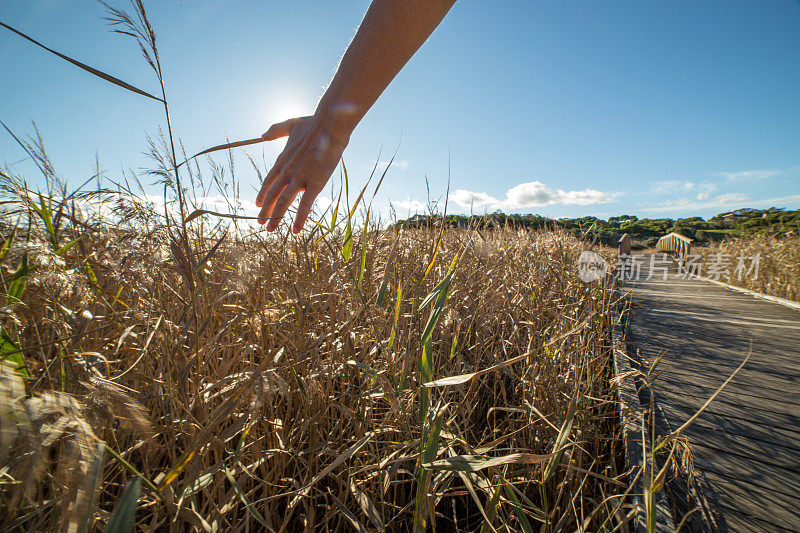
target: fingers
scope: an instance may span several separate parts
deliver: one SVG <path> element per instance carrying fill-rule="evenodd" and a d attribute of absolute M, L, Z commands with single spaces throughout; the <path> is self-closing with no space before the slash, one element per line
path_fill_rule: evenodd
<path fill-rule="evenodd" d="M 289 184 L 283 191 L 277 200 L 274 208 L 271 213 L 269 221 L 267 225 L 267 231 L 275 231 L 284 215 L 300 191 L 298 187 L 293 184 Z"/>
<path fill-rule="evenodd" d="M 309 117 L 297 117 L 278 123 L 272 125 L 261 137 L 267 141 L 274 140 L 283 137 L 289 136 L 291 132 L 297 123 L 302 121 L 306 121 Z M 279 156 L 272 168 L 263 181 L 262 186 L 256 198 L 256 206 L 261 208 L 265 195 L 274 182 L 279 177 L 285 159 L 284 156 L 286 148 L 283 153 Z"/>
<path fill-rule="evenodd" d="M 307 219 L 314 202 L 319 192 L 318 190 L 312 190 L 308 187 L 303 193 L 297 211 L 292 231 L 296 234 L 300 232 L 304 225 Z"/>
<path fill-rule="evenodd" d="M 288 136 L 296 120 L 297 119 L 290 119 L 283 122 L 273 124 L 262 136 L 263 139 L 267 141 L 274 140 L 279 138 Z"/>
<path fill-rule="evenodd" d="M 256 198 L 255 203 L 257 207 L 262 207 L 262 203 L 267 192 L 279 176 L 283 165 L 280 156 L 264 179 L 260 190 Z"/>
<path fill-rule="evenodd" d="M 294 118 L 278 123 L 272 125 L 262 136 L 263 140 L 269 141 L 288 136 L 294 126 L 297 122 L 308 117 L 297 117 L 299 118 Z"/>
<path fill-rule="evenodd" d="M 348 139 L 339 135 L 333 138 L 336 142 L 332 144 L 331 131 L 322 124 L 312 123 L 315 117 L 297 117 L 271 126 L 262 136 L 265 141 L 290 136 L 286 146 L 265 178 L 256 197 L 256 206 L 260 208 L 258 219 L 259 224 L 267 224 L 267 231 L 274 231 L 298 194 L 304 190 L 292 229 L 297 234 L 303 227 L 308 218 L 315 199 L 324 186 L 337 164 Z"/>
<path fill-rule="evenodd" d="M 263 196 L 261 203 L 261 209 L 259 215 L 258 222 L 262 224 L 266 223 L 268 219 L 273 216 L 274 206 L 279 196 L 287 186 L 290 186 L 291 180 L 284 174 L 283 174 L 269 186 Z M 265 184 L 262 189 L 267 187 Z"/>

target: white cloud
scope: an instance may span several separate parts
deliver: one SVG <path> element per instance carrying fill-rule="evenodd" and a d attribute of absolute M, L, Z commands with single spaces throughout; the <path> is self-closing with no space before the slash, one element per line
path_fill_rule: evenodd
<path fill-rule="evenodd" d="M 748 203 L 749 197 L 744 193 L 723 193 L 710 200 L 710 193 L 706 192 L 700 192 L 693 198 L 684 197 L 673 200 L 669 200 L 663 201 L 661 205 L 657 207 L 645 208 L 644 211 L 659 211 L 699 209 L 717 207 L 723 207 L 732 204 Z"/>
<path fill-rule="evenodd" d="M 615 195 L 592 189 L 586 189 L 581 191 L 555 191 L 561 198 L 554 198 L 553 203 L 560 203 L 570 205 L 594 205 L 610 202 Z"/>
<path fill-rule="evenodd" d="M 394 160 L 390 162 L 389 160 L 383 161 L 377 161 L 377 166 L 373 163 L 368 166 L 367 170 L 371 171 L 374 168 L 383 168 L 388 166 L 402 170 L 406 170 L 410 163 L 406 160 Z"/>
<path fill-rule="evenodd" d="M 789 204 L 793 204 L 800 203 L 800 195 L 790 195 L 778 197 L 759 199 L 752 199 L 743 193 L 726 193 L 717 196 L 709 201 L 693 201 L 687 198 L 666 202 L 661 205 L 642 209 L 642 211 L 649 212 L 667 212 L 696 211 L 701 209 L 722 208 L 729 209 L 743 207 L 772 207 L 776 206 L 780 207 Z"/>
<path fill-rule="evenodd" d="M 257 216 L 260 211 L 252 198 L 238 199 L 221 195 L 211 195 L 213 196 L 197 197 L 194 202 L 198 208 L 203 209 L 227 213 L 234 213 L 243 214 L 247 216 Z M 323 211 L 333 203 L 331 199 L 324 195 L 318 195 L 315 200 L 314 204 L 314 208 L 319 211 Z M 163 206 L 163 197 L 152 197 L 148 194 L 148 199 L 159 205 Z M 292 206 L 296 208 L 299 203 L 303 193 L 301 192 L 295 199 Z"/>
<path fill-rule="evenodd" d="M 652 193 L 660 194 L 670 192 L 680 189 L 686 183 L 691 183 L 689 182 L 682 182 L 679 180 L 662 180 L 650 182 L 650 188 Z"/>
<path fill-rule="evenodd" d="M 615 195 L 592 189 L 569 191 L 551 188 L 538 181 L 533 181 L 520 184 L 508 189 L 504 200 L 499 200 L 484 192 L 477 192 L 460 189 L 450 195 L 450 199 L 464 209 L 492 208 L 512 210 L 526 208 L 546 206 L 554 204 L 577 205 L 592 205 L 606 203 L 614 199 Z"/>
<path fill-rule="evenodd" d="M 398 161 L 392 161 L 391 166 L 399 168 L 401 170 L 405 170 L 409 167 L 409 162 L 406 160 L 402 160 Z"/>
<path fill-rule="evenodd" d="M 450 199 L 460 206 L 466 208 L 481 209 L 491 207 L 499 204 L 500 202 L 495 198 L 485 193 L 460 189 L 450 194 Z"/>
<path fill-rule="evenodd" d="M 414 199 L 410 197 L 405 198 L 407 199 L 396 202 L 398 206 L 411 212 L 421 212 L 425 210 L 426 204 L 418 200 Z"/>
<path fill-rule="evenodd" d="M 770 178 L 784 173 L 785 171 L 781 169 L 760 169 L 756 170 L 749 170 L 733 172 L 722 172 L 716 173 L 713 175 L 721 176 L 731 181 L 737 181 L 758 180 Z"/>
<path fill-rule="evenodd" d="M 749 198 L 745 193 L 726 193 L 718 196 L 717 201 L 720 205 L 727 204 L 745 201 Z"/>
<path fill-rule="evenodd" d="M 692 181 L 670 180 L 663 180 L 650 182 L 650 192 L 657 194 L 679 193 L 696 192 L 696 199 L 700 200 L 708 198 L 713 191 L 717 190 L 717 185 L 709 181 L 705 181 L 698 183 Z"/>
<path fill-rule="evenodd" d="M 244 214 L 248 216 L 256 216 L 260 210 L 251 199 L 238 199 L 222 196 L 224 195 L 214 195 L 212 196 L 198 197 L 194 203 L 199 208 L 214 211 L 228 213 L 237 213 Z M 163 206 L 163 197 L 159 201 Z"/>

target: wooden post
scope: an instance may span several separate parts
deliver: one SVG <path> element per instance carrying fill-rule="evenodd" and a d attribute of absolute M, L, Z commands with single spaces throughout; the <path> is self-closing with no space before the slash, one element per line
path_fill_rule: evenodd
<path fill-rule="evenodd" d="M 619 242 L 619 255 L 629 255 L 631 250 L 630 239 L 629 235 L 626 233 L 621 236 L 618 242 Z"/>

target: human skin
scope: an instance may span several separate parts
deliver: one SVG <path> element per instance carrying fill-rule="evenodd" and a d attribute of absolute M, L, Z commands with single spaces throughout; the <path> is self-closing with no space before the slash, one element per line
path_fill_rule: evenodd
<path fill-rule="evenodd" d="M 297 234 L 303 227 L 316 197 L 323 189 L 337 165 L 354 129 L 389 84 L 440 23 L 456 0 L 373 0 L 353 40 L 347 49 L 329 86 L 320 100 L 313 115 L 295 118 L 273 125 L 262 136 L 266 141 L 288 136 L 287 144 L 265 178 L 255 204 L 261 208 L 258 219 L 260 224 L 267 223 L 267 231 L 274 231 L 299 193 L 303 191 L 292 229 Z"/>

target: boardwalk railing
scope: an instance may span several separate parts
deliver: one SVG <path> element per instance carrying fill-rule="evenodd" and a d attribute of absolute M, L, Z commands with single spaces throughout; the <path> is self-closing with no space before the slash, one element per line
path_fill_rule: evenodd
<path fill-rule="evenodd" d="M 691 247 L 692 239 L 686 237 L 676 233 L 672 232 L 658 239 L 656 246 L 656 252 L 674 252 L 680 257 L 684 257 L 688 255 Z"/>

